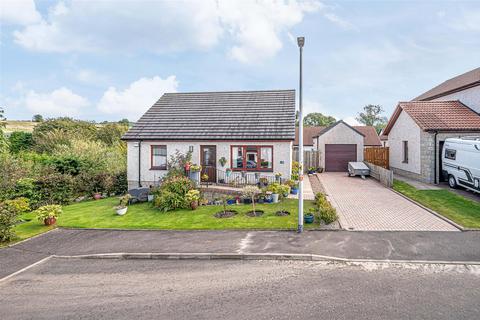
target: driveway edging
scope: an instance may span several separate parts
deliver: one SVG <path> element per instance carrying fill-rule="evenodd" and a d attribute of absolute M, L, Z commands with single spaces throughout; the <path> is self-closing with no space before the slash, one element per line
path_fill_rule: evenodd
<path fill-rule="evenodd" d="M 174 252 L 172 253 L 115 253 L 97 254 L 75 255 L 52 255 L 53 258 L 66 259 L 117 259 L 132 260 L 136 259 L 167 260 L 214 260 L 218 259 L 227 260 L 267 260 L 312 261 L 336 262 L 343 263 L 367 263 L 390 264 L 401 264 L 454 265 L 476 265 L 480 266 L 480 261 L 456 261 L 434 260 L 406 260 L 372 259 L 353 259 L 314 254 L 269 253 L 178 253 Z"/>

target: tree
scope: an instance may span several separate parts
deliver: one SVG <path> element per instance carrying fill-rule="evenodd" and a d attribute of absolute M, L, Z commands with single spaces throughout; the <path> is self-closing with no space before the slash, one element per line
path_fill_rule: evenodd
<path fill-rule="evenodd" d="M 363 107 L 364 112 L 359 112 L 356 120 L 363 124 L 367 126 L 374 126 L 378 133 L 386 126 L 387 122 L 387 117 L 381 115 L 384 111 L 380 105 L 374 105 L 370 104 Z"/>
<path fill-rule="evenodd" d="M 103 142 L 108 145 L 112 145 L 115 143 L 119 142 L 123 134 L 127 132 L 128 130 L 128 126 L 118 123 L 108 123 L 98 128 L 96 136 L 98 140 L 102 141 Z"/>
<path fill-rule="evenodd" d="M 37 114 L 33 116 L 32 121 L 37 122 L 42 122 L 43 120 L 43 116 L 39 114 Z"/>
<path fill-rule="evenodd" d="M 328 126 L 336 122 L 335 118 L 331 116 L 327 116 L 320 113 L 314 112 L 316 113 L 311 113 L 307 114 L 304 118 L 304 126 L 310 127 L 317 126 Z"/>
<path fill-rule="evenodd" d="M 125 118 L 117 122 L 120 124 L 122 124 L 128 126 L 130 125 L 130 123 L 128 119 Z"/>

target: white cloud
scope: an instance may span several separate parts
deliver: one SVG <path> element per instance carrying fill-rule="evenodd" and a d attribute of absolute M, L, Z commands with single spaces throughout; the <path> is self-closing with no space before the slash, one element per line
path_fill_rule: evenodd
<path fill-rule="evenodd" d="M 41 20 L 41 16 L 37 11 L 33 0 L 4 0 L 0 2 L 0 22 L 3 24 L 8 24 L 25 25 L 35 23 Z"/>
<path fill-rule="evenodd" d="M 39 21 L 14 32 L 15 42 L 30 50 L 53 52 L 118 52 L 129 53 L 142 50 L 155 53 L 172 52 L 184 50 L 207 50 L 219 44 L 222 39 L 228 47 L 228 52 L 231 57 L 242 62 L 252 62 L 271 57 L 282 48 L 282 37 L 294 26 L 302 21 L 304 14 L 318 10 L 322 6 L 317 0 L 291 1 L 275 1 L 265 0 L 253 1 L 231 0 L 218 1 L 214 0 L 191 1 L 185 2 L 151 1 L 142 3 L 130 2 L 103 1 L 94 3 L 86 1 L 73 0 L 67 4 L 61 2 L 50 9 L 48 15 Z"/>
<path fill-rule="evenodd" d="M 331 22 L 339 26 L 344 29 L 348 30 L 355 29 L 355 28 L 351 23 L 335 14 L 331 12 L 328 12 L 324 14 L 324 17 Z"/>
<path fill-rule="evenodd" d="M 346 117 L 342 119 L 343 121 L 352 126 L 356 126 L 361 125 L 355 118 L 356 117 L 350 116 L 348 117 Z"/>
<path fill-rule="evenodd" d="M 165 79 L 156 76 L 152 78 L 142 78 L 130 84 L 129 87 L 122 91 L 114 87 L 110 87 L 103 95 L 97 106 L 100 111 L 107 114 L 114 114 L 118 115 L 118 118 L 125 117 L 134 120 L 136 120 L 166 92 L 177 92 L 178 82 L 175 76 L 170 76 Z"/>
<path fill-rule="evenodd" d="M 38 113 L 47 116 L 76 116 L 80 114 L 82 109 L 88 106 L 89 104 L 88 100 L 81 96 L 74 93 L 67 88 L 62 87 L 49 93 L 38 93 L 32 90 L 28 91 L 19 101 L 17 105 L 24 106 L 33 113 Z"/>

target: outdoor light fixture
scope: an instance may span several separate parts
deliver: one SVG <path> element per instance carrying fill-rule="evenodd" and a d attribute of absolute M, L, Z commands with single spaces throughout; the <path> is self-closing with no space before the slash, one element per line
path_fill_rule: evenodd
<path fill-rule="evenodd" d="M 193 152 L 194 148 L 194 146 L 189 146 L 189 152 Z"/>
<path fill-rule="evenodd" d="M 297 39 L 298 47 L 301 48 L 304 46 L 305 38 L 303 37 L 297 37 Z"/>

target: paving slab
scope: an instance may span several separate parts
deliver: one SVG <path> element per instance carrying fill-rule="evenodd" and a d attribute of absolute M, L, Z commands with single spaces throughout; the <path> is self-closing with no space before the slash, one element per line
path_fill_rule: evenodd
<path fill-rule="evenodd" d="M 337 210 L 339 215 L 339 221 L 343 229 L 370 231 L 458 231 L 460 230 L 451 224 L 382 185 L 379 182 L 372 178 L 349 177 L 346 173 L 338 172 L 328 172 L 318 175 L 318 176 L 330 200 Z"/>

